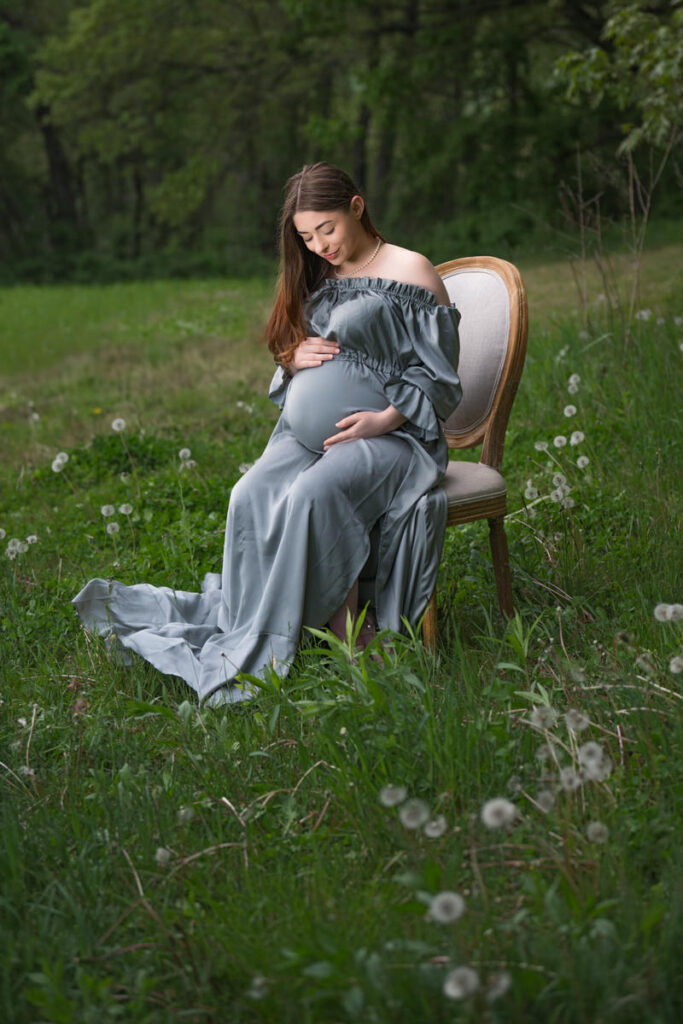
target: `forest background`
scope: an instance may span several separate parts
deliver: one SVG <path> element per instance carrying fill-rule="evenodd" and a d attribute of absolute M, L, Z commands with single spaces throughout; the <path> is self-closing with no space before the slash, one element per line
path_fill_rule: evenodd
<path fill-rule="evenodd" d="M 504 256 L 566 248 L 562 232 L 592 205 L 603 226 L 629 212 L 633 194 L 615 152 L 631 157 L 647 189 L 667 155 L 656 189 L 656 232 L 667 234 L 683 213 L 676 150 L 680 140 L 681 80 L 681 6 L 676 0 L 632 4 L 567 0 L 393 0 L 371 4 L 357 0 L 73 0 L 0 0 L 0 281 L 90 281 L 158 276 L 251 273 L 271 269 L 282 183 L 307 160 L 327 159 L 346 167 L 372 199 L 373 217 L 389 237 L 440 260 L 464 253 L 489 251 Z"/>

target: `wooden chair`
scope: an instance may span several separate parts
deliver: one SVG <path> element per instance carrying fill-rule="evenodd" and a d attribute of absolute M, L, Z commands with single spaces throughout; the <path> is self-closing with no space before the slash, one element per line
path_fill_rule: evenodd
<path fill-rule="evenodd" d="M 448 499 L 448 527 L 485 518 L 489 524 L 489 536 L 500 611 L 505 616 L 513 615 L 513 607 L 508 550 L 504 521 L 507 509 L 505 480 L 501 474 L 505 431 L 525 360 L 528 323 L 526 293 L 519 271 L 510 262 L 492 257 L 483 256 L 453 260 L 437 267 L 452 301 L 461 312 L 459 372 L 463 390 L 462 402 L 444 425 L 444 431 L 450 448 L 463 449 L 483 444 L 479 463 L 451 460 L 443 483 Z M 424 643 L 434 650 L 437 636 L 436 589 L 423 619 Z"/>

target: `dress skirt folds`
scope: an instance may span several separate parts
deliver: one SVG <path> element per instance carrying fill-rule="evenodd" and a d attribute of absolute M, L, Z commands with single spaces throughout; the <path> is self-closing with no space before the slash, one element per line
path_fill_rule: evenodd
<path fill-rule="evenodd" d="M 307 333 L 339 342 L 340 353 L 322 366 L 300 371 L 291 380 L 277 369 L 269 393 L 282 412 L 262 456 L 233 488 L 228 511 L 221 575 L 209 574 L 201 594 L 94 578 L 73 600 L 85 627 L 105 635 L 115 634 L 124 647 L 136 652 L 162 672 L 181 677 L 209 704 L 231 703 L 253 697 L 253 688 L 237 678 L 242 672 L 261 678 L 270 666 L 284 675 L 293 661 L 303 627 L 323 627 L 360 577 L 362 602 L 371 601 L 380 627 L 401 630 L 403 620 L 417 622 L 434 588 L 446 522 L 446 496 L 437 486 L 447 464 L 447 446 L 438 420 L 448 418 L 462 396 L 457 372 L 459 312 L 452 306 L 439 305 L 433 293 L 415 285 L 369 277 L 327 281 L 309 297 L 306 309 Z M 322 453 L 322 440 L 335 432 L 334 422 L 358 409 L 382 409 L 390 403 L 407 418 L 402 427 L 386 435 L 339 444 Z"/>

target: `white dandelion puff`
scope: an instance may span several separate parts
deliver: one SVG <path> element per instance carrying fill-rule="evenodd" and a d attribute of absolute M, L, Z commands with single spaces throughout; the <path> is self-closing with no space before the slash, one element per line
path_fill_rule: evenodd
<path fill-rule="evenodd" d="M 154 858 L 157 864 L 161 867 L 166 867 L 170 861 L 172 855 L 170 850 L 166 847 L 158 847 L 155 853 L 155 857 Z"/>
<path fill-rule="evenodd" d="M 490 1003 L 500 998 L 508 992 L 512 984 L 512 978 L 509 972 L 505 971 L 500 971 L 488 976 L 486 987 L 486 1000 Z"/>
<path fill-rule="evenodd" d="M 196 467 L 196 460 L 189 458 L 181 461 L 179 468 L 180 471 L 186 470 L 190 470 Z"/>
<path fill-rule="evenodd" d="M 2 528 L 0 528 L 0 540 L 3 540 L 6 536 L 6 531 Z"/>
<path fill-rule="evenodd" d="M 263 999 L 267 995 L 269 982 L 263 975 L 255 975 L 252 979 L 250 986 L 246 993 L 247 997 L 256 1001 Z"/>
<path fill-rule="evenodd" d="M 106 504 L 101 507 L 100 511 L 103 517 L 110 517 L 115 514 L 115 507 L 111 504 Z"/>
<path fill-rule="evenodd" d="M 566 477 L 561 473 L 555 473 L 552 478 L 552 482 L 555 487 L 559 487 L 565 485 L 567 482 Z"/>
<path fill-rule="evenodd" d="M 606 825 L 599 821 L 594 821 L 589 823 L 586 829 L 587 838 L 594 843 L 606 843 L 609 837 L 609 831 Z"/>
<path fill-rule="evenodd" d="M 244 462 L 239 465 L 238 469 L 240 474 L 244 474 L 252 467 L 253 463 Z"/>
<path fill-rule="evenodd" d="M 579 388 L 578 384 L 569 383 L 567 390 L 570 395 L 574 395 L 579 392 Z"/>
<path fill-rule="evenodd" d="M 671 610 L 670 615 L 670 621 L 679 621 L 683 620 L 683 604 L 679 603 L 675 603 L 670 606 Z"/>
<path fill-rule="evenodd" d="M 474 969 L 467 966 L 459 966 L 448 973 L 444 982 L 443 989 L 444 994 L 449 998 L 455 1000 L 463 999 L 473 994 L 479 989 L 480 983 L 479 977 L 477 973 Z"/>
<path fill-rule="evenodd" d="M 53 472 L 58 473 L 62 471 L 64 467 L 64 463 L 55 457 L 51 464 L 51 468 Z"/>
<path fill-rule="evenodd" d="M 449 891 L 442 891 L 432 898 L 429 908 L 428 915 L 430 919 L 437 922 L 446 924 L 451 923 L 459 919 L 463 914 L 465 910 L 465 902 L 462 896 L 455 892 Z"/>
<path fill-rule="evenodd" d="M 120 505 L 118 510 L 120 514 L 127 516 L 131 515 L 133 511 L 132 505 L 128 503 L 124 503 Z"/>
<path fill-rule="evenodd" d="M 654 674 L 656 671 L 656 666 L 652 656 L 647 650 L 639 653 L 635 659 L 636 666 L 642 671 L 650 675 Z"/>
<path fill-rule="evenodd" d="M 61 462 L 63 466 L 69 461 L 69 457 L 68 453 L 64 452 L 60 452 L 55 456 L 55 460 Z"/>
<path fill-rule="evenodd" d="M 507 782 L 507 788 L 509 792 L 513 795 L 519 794 L 522 790 L 522 781 L 518 775 L 512 775 Z"/>
<path fill-rule="evenodd" d="M 611 775 L 613 768 L 613 763 L 609 757 L 604 757 L 597 761 L 584 765 L 583 769 L 585 777 L 590 780 L 600 782 L 604 781 Z"/>
<path fill-rule="evenodd" d="M 590 720 L 587 715 L 580 711 L 575 709 L 569 709 L 565 714 L 564 718 L 567 729 L 573 732 L 579 732 L 585 730 L 590 724 Z"/>
<path fill-rule="evenodd" d="M 111 429 L 115 432 L 119 433 L 124 431 L 126 427 L 126 422 L 122 417 L 117 417 L 112 421 L 111 425 Z"/>
<path fill-rule="evenodd" d="M 582 777 L 572 766 L 566 766 L 560 770 L 559 777 L 559 785 L 562 790 L 566 792 L 570 792 L 574 791 L 580 787 L 582 783 Z"/>
<path fill-rule="evenodd" d="M 403 786 L 389 784 L 383 787 L 379 793 L 379 800 L 382 805 L 386 807 L 392 807 L 397 806 L 405 801 L 407 797 L 407 789 Z"/>
<path fill-rule="evenodd" d="M 425 801 L 418 798 L 411 798 L 404 803 L 400 808 L 399 813 L 399 819 L 401 823 L 406 829 L 413 830 L 422 828 L 430 819 L 430 813 L 429 808 Z"/>
<path fill-rule="evenodd" d="M 186 447 L 182 447 L 178 453 L 178 456 L 181 461 L 188 461 L 191 457 L 191 450 Z"/>
<path fill-rule="evenodd" d="M 554 745 L 547 743 L 542 743 L 537 749 L 535 753 L 536 759 L 542 763 L 544 763 L 549 760 L 557 760 L 557 755 Z"/>
<path fill-rule="evenodd" d="M 545 814 L 549 813 L 552 809 L 555 803 L 555 797 L 552 791 L 547 789 L 539 791 L 536 797 L 536 803 L 539 809 Z"/>
<path fill-rule="evenodd" d="M 581 431 L 578 430 L 573 432 L 570 436 L 569 442 L 571 446 L 575 446 L 579 444 L 585 440 L 585 434 Z"/>
<path fill-rule="evenodd" d="M 580 455 L 576 461 L 576 464 L 579 469 L 583 469 L 587 467 L 590 461 L 588 457 L 584 455 Z"/>
<path fill-rule="evenodd" d="M 672 605 L 664 603 L 660 603 L 655 606 L 653 614 L 656 620 L 662 622 L 670 621 L 672 609 Z"/>
<path fill-rule="evenodd" d="M 564 496 L 563 492 L 559 487 L 550 492 L 550 497 L 553 502 L 558 503 L 562 501 Z"/>
<path fill-rule="evenodd" d="M 26 542 L 30 545 L 32 545 L 38 542 L 38 536 L 34 534 L 30 535 L 26 537 Z"/>
<path fill-rule="evenodd" d="M 652 316 L 652 310 L 648 309 L 640 309 L 635 314 L 635 319 L 641 321 L 649 321 Z"/>
<path fill-rule="evenodd" d="M 576 415 L 578 409 L 573 404 L 569 404 L 564 407 L 563 413 L 565 417 L 570 418 Z"/>
<path fill-rule="evenodd" d="M 586 766 L 598 763 L 604 756 L 604 751 L 601 745 L 594 741 L 589 741 L 580 746 L 577 753 L 578 760 L 581 765 Z"/>
<path fill-rule="evenodd" d="M 566 446 L 567 442 L 567 438 L 563 435 L 557 435 L 553 440 L 553 444 L 556 448 L 560 449 Z"/>
<path fill-rule="evenodd" d="M 561 508 L 568 510 L 575 506 L 575 502 L 573 498 L 565 496 L 562 500 L 560 504 L 561 504 Z"/>
<path fill-rule="evenodd" d="M 188 824 L 195 818 L 195 811 L 193 807 L 189 806 L 181 806 L 178 811 L 177 816 L 177 820 L 179 824 Z"/>
<path fill-rule="evenodd" d="M 528 486 L 524 492 L 524 496 L 527 501 L 532 501 L 536 499 L 539 495 L 538 490 L 533 486 Z"/>
<path fill-rule="evenodd" d="M 423 830 L 425 837 L 432 839 L 439 838 L 444 835 L 447 829 L 447 821 L 444 815 L 440 815 L 425 824 Z"/>
<path fill-rule="evenodd" d="M 683 325 L 683 317 L 679 316 L 675 316 L 673 319 L 675 326 L 679 327 Z"/>
<path fill-rule="evenodd" d="M 25 777 L 34 778 L 36 774 L 35 770 L 29 766 L 25 765 L 21 765 L 17 770 L 18 774 Z"/>
<path fill-rule="evenodd" d="M 558 720 L 558 714 L 556 710 L 549 706 L 541 705 L 534 708 L 530 715 L 530 723 L 536 728 L 542 730 L 552 729 Z"/>
<path fill-rule="evenodd" d="M 534 442 L 534 446 L 535 450 L 541 452 L 545 452 L 549 450 L 549 445 L 547 441 L 542 440 Z"/>
<path fill-rule="evenodd" d="M 481 811 L 481 819 L 484 825 L 489 828 L 500 828 L 510 825 L 515 819 L 517 815 L 517 808 L 515 804 L 503 797 L 498 797 L 485 802 Z"/>
<path fill-rule="evenodd" d="M 672 657 L 669 663 L 669 672 L 676 675 L 683 672 L 683 656 L 679 655 Z"/>
<path fill-rule="evenodd" d="M 581 376 L 577 373 L 572 373 L 568 380 L 568 385 L 578 385 L 581 381 Z"/>
<path fill-rule="evenodd" d="M 118 523 L 114 521 L 111 522 L 106 525 L 106 530 L 108 534 L 113 536 L 119 533 L 120 528 Z"/>

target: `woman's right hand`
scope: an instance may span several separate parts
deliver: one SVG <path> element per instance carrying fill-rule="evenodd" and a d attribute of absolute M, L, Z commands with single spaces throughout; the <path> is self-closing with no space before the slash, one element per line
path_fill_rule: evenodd
<path fill-rule="evenodd" d="M 291 374 L 301 369 L 319 366 L 324 362 L 332 359 L 340 350 L 336 341 L 328 341 L 318 336 L 311 336 L 304 339 L 296 349 L 293 358 L 287 368 Z"/>

